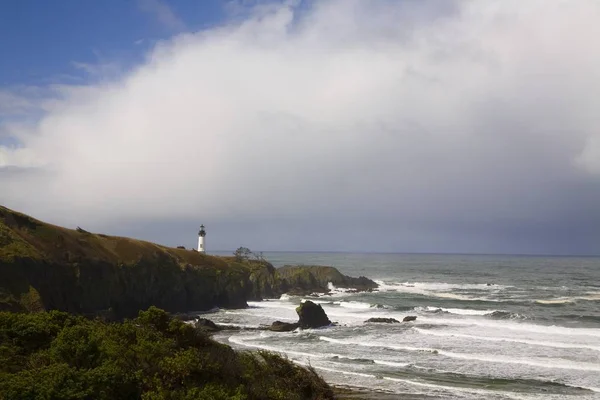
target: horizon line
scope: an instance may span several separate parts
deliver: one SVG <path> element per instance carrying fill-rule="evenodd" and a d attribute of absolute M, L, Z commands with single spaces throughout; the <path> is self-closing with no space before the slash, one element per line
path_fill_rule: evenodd
<path fill-rule="evenodd" d="M 496 256 L 519 257 L 551 257 L 574 258 L 596 258 L 600 257 L 600 254 L 567 254 L 521 253 L 479 253 L 457 252 L 404 252 L 382 251 L 363 251 L 359 252 L 355 251 L 327 250 L 266 250 L 254 251 L 250 250 L 254 253 L 291 253 L 314 254 L 347 254 L 380 255 L 434 255 L 479 256 Z M 214 250 L 215 253 L 232 253 L 236 250 Z M 210 251 L 206 253 L 210 254 Z"/>

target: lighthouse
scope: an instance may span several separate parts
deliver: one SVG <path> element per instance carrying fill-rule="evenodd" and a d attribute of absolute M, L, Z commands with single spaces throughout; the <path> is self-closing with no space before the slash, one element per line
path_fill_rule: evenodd
<path fill-rule="evenodd" d="M 199 235 L 198 242 L 198 252 L 200 252 L 204 253 L 205 251 L 205 239 L 206 233 L 204 225 L 201 225 L 200 230 L 198 234 Z"/>

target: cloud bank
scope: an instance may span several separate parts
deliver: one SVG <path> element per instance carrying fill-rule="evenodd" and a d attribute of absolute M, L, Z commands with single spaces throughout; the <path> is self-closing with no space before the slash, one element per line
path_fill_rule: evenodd
<path fill-rule="evenodd" d="M 216 28 L 178 35 L 155 46 L 142 64 L 114 79 L 84 86 L 53 86 L 54 97 L 45 100 L 41 118 L 2 125 L 0 134 L 18 140 L 21 146 L 0 146 L 0 202 L 58 223 L 77 224 L 169 243 L 193 241 L 194 230 L 201 221 L 217 230 L 213 245 L 226 249 L 242 244 L 265 250 L 465 251 L 484 252 L 600 253 L 600 23 L 600 3 L 594 0 L 566 1 L 433 1 L 417 2 L 334 0 L 304 4 L 269 4 Z"/>

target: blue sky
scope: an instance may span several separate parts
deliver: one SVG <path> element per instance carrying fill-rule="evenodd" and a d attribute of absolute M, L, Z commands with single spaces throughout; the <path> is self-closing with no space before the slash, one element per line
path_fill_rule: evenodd
<path fill-rule="evenodd" d="M 3 56 L 0 65 L 0 87 L 23 85 L 42 85 L 59 82 L 71 83 L 75 80 L 87 79 L 90 75 L 83 66 L 115 62 L 122 66 L 135 65 L 151 45 L 158 40 L 165 39 L 183 31 L 196 31 L 217 24 L 225 18 L 226 2 L 218 0 L 182 0 L 167 2 L 148 0 L 113 0 L 91 1 L 68 0 L 60 1 L 30 0 L 0 1 L 0 52 Z M 164 6 L 171 10 L 173 18 L 163 16 L 167 10 Z"/>

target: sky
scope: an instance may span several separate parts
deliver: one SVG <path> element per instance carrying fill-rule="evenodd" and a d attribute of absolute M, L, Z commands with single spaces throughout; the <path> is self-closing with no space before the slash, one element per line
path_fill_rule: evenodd
<path fill-rule="evenodd" d="M 456 0 L 275 0 L 172 0 L 108 0 L 100 2 L 23 0 L 0 3 L 0 204 L 59 225 L 149 240 L 169 245 L 195 246 L 200 223 L 206 225 L 208 251 L 247 247 L 257 251 L 411 252 L 600 255 L 600 3 L 596 0 Z"/>

